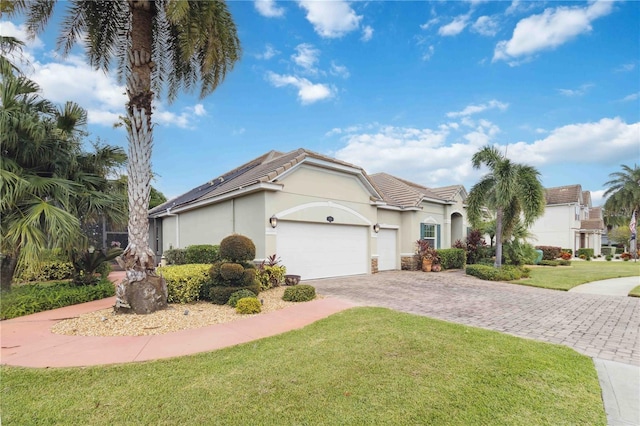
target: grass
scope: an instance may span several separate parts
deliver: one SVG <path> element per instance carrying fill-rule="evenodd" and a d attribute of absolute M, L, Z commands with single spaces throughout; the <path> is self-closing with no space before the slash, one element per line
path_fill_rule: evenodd
<path fill-rule="evenodd" d="M 635 297 L 640 297 L 640 285 L 634 288 L 629 292 L 628 296 Z"/>
<path fill-rule="evenodd" d="M 299 330 L 218 351 L 167 360 L 112 366 L 66 369 L 32 369 L 1 367 L 2 425 L 27 424 L 83 424 L 87 425 L 148 424 L 166 425 L 187 424 L 331 425 L 336 424 L 552 425 L 571 424 L 606 425 L 597 375 L 592 360 L 568 348 L 379 308 L 356 308 L 332 316 Z"/>
<path fill-rule="evenodd" d="M 613 278 L 632 276 L 640 276 L 640 262 L 607 262 L 595 261 L 587 262 L 573 261 L 571 266 L 543 267 L 532 268 L 531 274 L 530 278 L 511 282 L 513 283 L 558 290 L 568 290 L 579 285 L 589 282 Z"/>
<path fill-rule="evenodd" d="M 69 281 L 39 283 L 17 286 L 13 286 L 10 291 L 2 292 L 0 296 L 0 319 L 4 320 L 48 310 L 105 298 L 115 295 L 115 289 L 112 283 L 106 279 L 102 279 L 98 284 L 94 285 L 75 286 Z"/>

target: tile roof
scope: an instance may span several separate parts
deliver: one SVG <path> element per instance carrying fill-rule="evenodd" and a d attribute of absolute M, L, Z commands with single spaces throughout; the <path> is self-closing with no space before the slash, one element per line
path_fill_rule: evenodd
<path fill-rule="evenodd" d="M 581 221 L 581 229 L 588 230 L 604 230 L 605 226 L 604 227 L 604 222 L 602 218 L 593 218 L 595 219 L 589 218 L 591 219 L 586 219 Z"/>
<path fill-rule="evenodd" d="M 571 185 L 562 187 L 546 188 L 545 190 L 546 204 L 549 205 L 576 203 L 582 204 L 581 201 L 582 190 L 580 185 Z"/>
<path fill-rule="evenodd" d="M 304 149 L 299 149 L 286 153 L 275 151 L 270 151 L 218 177 L 150 210 L 149 214 L 159 213 L 165 211 L 169 208 L 175 208 L 196 202 L 213 198 L 254 184 L 274 182 L 282 174 L 307 158 L 311 158 L 358 170 L 370 182 L 372 187 L 377 190 L 362 168 L 351 164 Z"/>
<path fill-rule="evenodd" d="M 448 201 L 453 201 L 456 195 L 462 192 L 464 198 L 466 198 L 467 193 L 463 185 L 452 185 L 443 187 L 435 188 L 430 189 L 440 197 Z"/>
<path fill-rule="evenodd" d="M 384 173 L 378 173 L 370 176 L 373 181 L 382 192 L 384 201 L 391 205 L 402 207 L 414 207 L 419 206 L 420 202 L 425 198 L 442 202 L 447 202 L 452 201 L 459 192 L 464 190 L 463 185 L 455 185 L 439 188 L 430 188 Z"/>
<path fill-rule="evenodd" d="M 384 173 L 378 173 L 370 176 L 370 177 L 382 193 L 383 199 L 387 204 L 400 207 L 414 207 L 418 206 L 423 197 L 420 191 L 416 188 L 407 184 L 391 175 Z"/>
<path fill-rule="evenodd" d="M 590 191 L 583 191 L 582 193 L 583 205 L 588 206 L 586 207 L 591 207 L 592 203 L 591 202 L 591 195 Z"/>

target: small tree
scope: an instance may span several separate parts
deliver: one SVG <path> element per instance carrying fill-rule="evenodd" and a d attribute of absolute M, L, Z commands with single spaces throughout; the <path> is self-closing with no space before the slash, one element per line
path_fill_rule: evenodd
<path fill-rule="evenodd" d="M 626 248 L 628 245 L 631 238 L 631 232 L 628 226 L 618 226 L 608 231 L 608 237 L 610 241 L 616 244 L 622 244 Z"/>

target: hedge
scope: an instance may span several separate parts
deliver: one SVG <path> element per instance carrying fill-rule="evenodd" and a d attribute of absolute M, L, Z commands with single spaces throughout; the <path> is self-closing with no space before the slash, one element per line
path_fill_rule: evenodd
<path fill-rule="evenodd" d="M 577 252 L 577 256 L 580 257 L 584 255 L 584 257 L 589 258 L 595 257 L 594 256 L 594 249 L 592 248 L 579 248 Z"/>
<path fill-rule="evenodd" d="M 211 264 L 219 260 L 219 246 L 215 245 L 192 245 L 185 248 L 185 262 L 188 264 Z"/>
<path fill-rule="evenodd" d="M 462 269 L 465 267 L 466 259 L 466 254 L 464 249 L 456 248 L 452 248 L 448 249 L 440 249 L 436 251 L 441 260 L 441 265 L 443 269 Z"/>
<path fill-rule="evenodd" d="M 560 257 L 560 252 L 561 254 L 562 249 L 561 247 L 551 246 L 535 246 L 535 249 L 542 250 L 543 254 L 542 260 L 554 260 Z"/>
<path fill-rule="evenodd" d="M 187 264 L 185 265 L 175 265 L 157 268 L 157 273 L 163 276 L 166 280 L 168 292 L 168 303 L 191 303 L 200 299 L 201 289 L 206 282 L 210 280 L 209 271 L 212 265 L 204 264 Z"/>
<path fill-rule="evenodd" d="M 529 277 L 530 269 L 525 267 L 520 267 L 509 265 L 504 265 L 500 268 L 496 268 L 492 266 L 477 264 L 472 265 L 467 265 L 465 269 L 466 274 L 485 280 L 494 281 L 511 281 Z"/>

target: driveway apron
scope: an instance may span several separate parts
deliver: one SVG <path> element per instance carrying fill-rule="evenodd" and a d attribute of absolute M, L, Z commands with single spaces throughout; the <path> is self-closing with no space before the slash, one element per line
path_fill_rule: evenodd
<path fill-rule="evenodd" d="M 408 271 L 391 271 L 378 274 L 304 281 L 315 286 L 319 294 L 346 299 L 359 305 L 386 307 L 396 310 L 487 329 L 552 343 L 566 345 L 587 356 L 640 366 L 640 298 L 586 294 L 543 289 L 507 283 L 482 281 L 466 275 L 461 271 L 450 271 L 438 273 L 428 273 Z"/>

